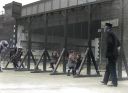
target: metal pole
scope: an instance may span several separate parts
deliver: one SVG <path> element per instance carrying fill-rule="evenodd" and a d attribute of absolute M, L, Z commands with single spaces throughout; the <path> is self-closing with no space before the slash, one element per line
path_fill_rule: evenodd
<path fill-rule="evenodd" d="M 123 39 L 124 27 L 123 28 L 124 24 L 124 6 L 123 8 L 124 4 L 124 0 L 120 0 L 120 24 L 121 38 L 121 48 L 120 57 L 120 61 L 118 63 L 118 78 L 120 78 L 121 80 L 122 76 L 122 65 L 123 51 Z"/>
<path fill-rule="evenodd" d="M 44 51 L 44 58 L 43 67 L 43 71 L 46 71 L 46 59 L 47 55 L 46 57 L 47 52 L 46 54 L 47 50 L 47 34 L 48 22 L 48 16 L 47 12 L 44 16 L 45 27 L 44 28 L 44 37 L 45 35 L 44 46 L 45 50 Z"/>
<path fill-rule="evenodd" d="M 45 14 L 44 18 L 45 22 L 44 20 L 45 23 L 44 32 L 45 37 L 44 44 L 45 49 L 47 49 L 47 40 L 48 32 L 47 34 L 48 22 L 48 14 Z"/>
<path fill-rule="evenodd" d="M 88 7 L 88 43 L 89 49 L 88 54 L 87 58 L 88 56 L 87 69 L 87 74 L 90 75 L 91 71 L 91 62 L 90 58 L 91 60 L 90 56 L 91 44 L 91 3 Z"/>
<path fill-rule="evenodd" d="M 31 18 L 29 16 L 28 23 L 28 58 L 27 69 L 30 70 L 30 64 L 31 52 Z"/>
<path fill-rule="evenodd" d="M 66 60 L 67 46 L 67 38 L 68 24 L 68 11 L 67 10 L 63 11 L 65 12 L 64 15 L 64 46 L 65 50 L 64 53 L 63 57 L 64 55 L 63 60 L 63 72 L 66 73 Z"/>

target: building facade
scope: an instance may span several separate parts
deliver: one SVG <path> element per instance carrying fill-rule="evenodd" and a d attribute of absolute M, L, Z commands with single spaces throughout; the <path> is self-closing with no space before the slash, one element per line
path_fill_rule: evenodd
<path fill-rule="evenodd" d="M 89 19 L 91 15 L 91 27 L 90 31 L 92 42 L 92 46 L 94 47 L 96 56 L 98 55 L 99 47 L 97 43 L 99 42 L 97 38 L 100 40 L 101 36 L 98 29 L 102 28 L 106 22 L 109 22 L 113 24 L 113 29 L 116 34 L 122 42 L 122 36 L 124 41 L 123 43 L 125 50 L 128 46 L 127 41 L 128 43 L 127 32 L 128 14 L 127 12 L 128 8 L 127 4 L 128 2 L 127 0 L 123 0 L 125 4 L 122 4 L 122 0 L 41 0 L 36 2 L 22 6 L 21 11 L 21 16 L 19 17 L 18 24 L 17 37 L 17 41 L 18 45 L 23 47 L 27 47 L 28 31 L 28 29 L 27 18 L 31 17 L 32 19 L 31 27 L 32 37 L 32 45 L 33 49 L 43 49 L 43 47 L 45 40 L 45 34 L 44 36 L 45 28 L 45 14 L 47 14 L 47 32 L 48 36 L 47 38 L 48 48 L 51 49 L 58 48 L 62 49 L 64 42 L 64 15 L 64 11 L 67 10 L 68 12 L 68 29 L 67 34 L 68 39 L 67 46 L 70 50 L 70 48 L 74 49 L 79 47 L 79 49 L 87 46 L 88 44 L 89 32 L 88 33 L 89 25 Z M 104 50 L 103 41 L 101 45 L 102 46 L 101 50 Z M 90 9 L 91 13 L 89 13 L 89 5 L 91 5 Z M 128 54 L 127 50 L 125 53 L 126 55 Z M 122 29 L 122 23 L 123 25 L 123 32 Z"/>

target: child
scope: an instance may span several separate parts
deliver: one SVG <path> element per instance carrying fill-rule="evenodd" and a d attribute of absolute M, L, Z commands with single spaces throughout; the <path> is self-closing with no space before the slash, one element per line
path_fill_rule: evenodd
<path fill-rule="evenodd" d="M 76 53 L 73 51 L 72 50 L 69 54 L 68 62 L 67 66 L 68 64 L 68 72 L 67 76 L 70 76 L 70 70 L 72 70 L 72 74 L 75 75 L 75 72 L 76 60 L 77 62 L 76 57 Z"/>

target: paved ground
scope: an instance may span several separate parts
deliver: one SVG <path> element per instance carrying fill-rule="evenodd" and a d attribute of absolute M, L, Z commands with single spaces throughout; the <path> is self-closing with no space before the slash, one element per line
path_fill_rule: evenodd
<path fill-rule="evenodd" d="M 103 86 L 100 82 L 102 79 L 102 77 L 95 77 L 73 78 L 71 75 L 70 77 L 65 75 L 60 75 L 52 76 L 48 74 L 50 73 L 31 73 L 27 71 L 22 72 L 10 71 L 11 70 L 7 71 L 4 70 L 4 72 L 0 72 L 0 93 L 128 93 L 128 81 L 119 81 L 119 86 L 117 87 L 112 87 L 104 85 Z"/>

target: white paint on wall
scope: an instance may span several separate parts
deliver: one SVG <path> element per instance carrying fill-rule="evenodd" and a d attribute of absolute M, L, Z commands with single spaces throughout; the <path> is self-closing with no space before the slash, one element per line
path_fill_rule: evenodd
<path fill-rule="evenodd" d="M 115 27 L 119 26 L 119 19 L 117 17 L 117 19 L 105 20 L 101 22 L 101 28 L 104 28 L 105 27 L 105 23 L 110 23 L 114 26 L 112 27 Z"/>

